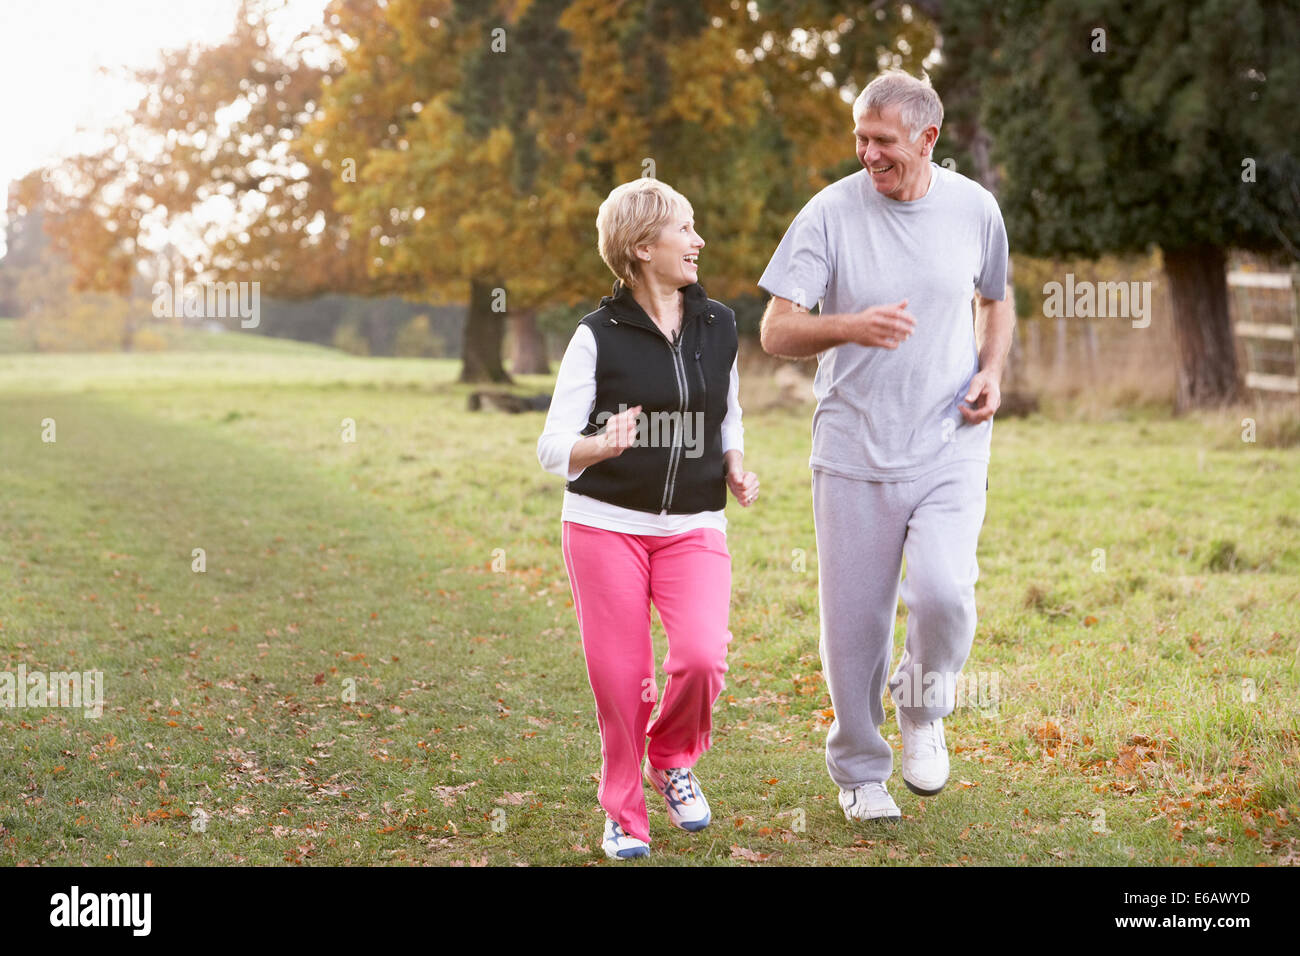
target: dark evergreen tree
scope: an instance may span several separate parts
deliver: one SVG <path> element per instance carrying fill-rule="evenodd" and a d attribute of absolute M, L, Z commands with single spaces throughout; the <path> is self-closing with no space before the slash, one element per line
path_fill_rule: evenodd
<path fill-rule="evenodd" d="M 944 50 L 956 65 L 940 86 L 978 97 L 978 124 L 992 136 L 993 158 L 1003 175 L 999 196 L 1014 249 L 1040 256 L 1093 256 L 1161 250 L 1171 293 L 1178 354 L 1178 408 L 1217 405 L 1237 397 L 1238 375 L 1228 310 L 1225 263 L 1232 248 L 1300 257 L 1300 126 L 1294 101 L 1300 82 L 1300 10 L 1294 0 L 1014 0 L 949 0 L 939 14 Z"/>

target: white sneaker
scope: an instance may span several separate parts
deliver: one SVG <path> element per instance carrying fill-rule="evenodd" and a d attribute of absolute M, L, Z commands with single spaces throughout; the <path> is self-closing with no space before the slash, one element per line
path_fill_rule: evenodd
<path fill-rule="evenodd" d="M 902 741 L 902 774 L 904 782 L 911 791 L 919 795 L 926 796 L 937 794 L 945 787 L 950 771 L 950 766 L 941 719 L 919 723 L 911 720 L 899 709 L 897 715 Z"/>
<path fill-rule="evenodd" d="M 689 768 L 671 768 L 663 771 L 650 765 L 647 757 L 644 768 L 645 779 L 665 799 L 670 822 L 673 826 L 692 832 L 697 832 L 708 826 L 711 820 L 710 808 L 700 788 L 698 780 Z"/>
<path fill-rule="evenodd" d="M 647 843 L 626 833 L 612 818 L 607 815 L 602 846 L 606 856 L 611 859 L 630 859 L 649 856 L 649 850 Z"/>
<path fill-rule="evenodd" d="M 901 812 L 887 791 L 883 783 L 870 782 L 849 790 L 840 789 L 839 802 L 848 820 L 874 820 L 878 819 L 893 820 L 901 819 Z"/>

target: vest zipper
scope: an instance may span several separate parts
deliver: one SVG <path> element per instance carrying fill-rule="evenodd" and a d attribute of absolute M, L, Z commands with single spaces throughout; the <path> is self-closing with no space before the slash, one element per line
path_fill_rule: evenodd
<path fill-rule="evenodd" d="M 701 381 L 701 388 L 702 402 L 707 412 L 708 395 L 707 384 L 707 377 L 701 363 L 701 350 L 697 349 L 695 353 L 696 368 L 700 375 Z"/>
<path fill-rule="evenodd" d="M 663 496 L 661 502 L 661 513 L 666 513 L 671 504 L 675 488 L 676 476 L 680 462 L 683 419 L 688 405 L 689 385 L 681 354 L 680 344 L 668 343 L 672 354 L 679 395 L 679 417 L 675 426 Z"/>

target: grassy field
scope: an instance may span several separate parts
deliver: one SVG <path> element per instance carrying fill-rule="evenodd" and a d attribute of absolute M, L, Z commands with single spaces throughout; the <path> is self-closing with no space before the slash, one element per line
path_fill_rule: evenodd
<path fill-rule="evenodd" d="M 559 545 L 561 483 L 536 465 L 541 415 L 469 414 L 454 363 L 354 358 L 329 350 L 230 334 L 193 350 L 144 355 L 0 355 L 0 670 L 101 670 L 106 688 L 102 718 L 64 707 L 0 710 L 0 864 L 609 864 L 598 850 L 603 818 L 595 803 L 599 741 Z M 650 800 L 654 864 L 1294 864 L 1300 861 L 1300 450 L 1240 441 L 1240 422 L 1223 417 L 1169 421 L 1145 412 L 1077 422 L 1062 414 L 998 423 L 981 555 L 980 626 L 968 671 L 997 679 L 996 707 L 960 707 L 947 722 L 953 777 L 943 794 L 922 800 L 890 781 L 905 818 L 899 825 L 848 824 L 840 812 L 822 758 L 830 707 L 817 656 L 816 556 L 807 462 L 811 408 L 770 408 L 746 413 L 747 464 L 761 475 L 764 495 L 753 509 L 729 508 L 734 577 L 730 674 L 715 713 L 714 749 L 696 767 L 716 821 L 698 836 L 670 829 L 661 805 Z M 548 379 L 524 378 L 521 392 L 549 391 Z"/>

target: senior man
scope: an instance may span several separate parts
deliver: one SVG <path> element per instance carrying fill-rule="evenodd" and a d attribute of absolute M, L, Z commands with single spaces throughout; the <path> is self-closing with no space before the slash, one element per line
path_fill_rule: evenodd
<path fill-rule="evenodd" d="M 904 783 L 917 794 L 934 795 L 947 783 L 949 764 L 942 721 L 955 707 L 956 683 L 974 639 L 977 537 L 984 518 L 992 419 L 1000 404 L 999 385 L 1014 326 L 1014 308 L 1007 299 L 1007 238 L 996 199 L 982 186 L 931 161 L 943 118 L 942 102 L 927 81 L 889 70 L 867 85 L 853 105 L 857 157 L 864 168 L 828 186 L 812 198 L 793 221 L 758 284 L 772 295 L 762 322 L 763 350 L 784 357 L 818 356 L 811 460 L 814 520 L 818 547 L 822 663 L 834 710 L 825 759 L 848 819 L 898 819 L 901 814 L 885 785 L 892 771 L 893 753 L 880 731 L 886 682 L 895 702 L 902 742 Z M 899 667 L 889 676 L 903 558 L 907 569 L 900 592 L 910 614 Z"/>

